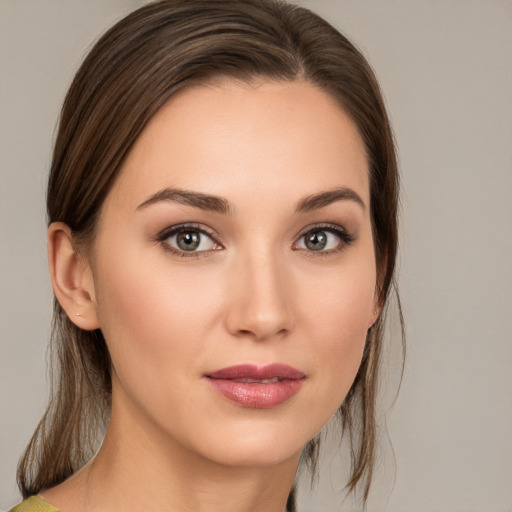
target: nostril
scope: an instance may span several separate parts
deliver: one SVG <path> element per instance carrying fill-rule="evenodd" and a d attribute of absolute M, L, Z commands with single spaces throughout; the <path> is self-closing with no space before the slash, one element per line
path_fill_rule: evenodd
<path fill-rule="evenodd" d="M 265 341 L 272 338 L 277 339 L 281 339 L 288 335 L 290 329 L 283 328 L 278 330 L 268 329 L 264 329 L 256 327 L 253 329 L 240 329 L 234 334 L 241 338 L 252 338 L 258 341 Z"/>

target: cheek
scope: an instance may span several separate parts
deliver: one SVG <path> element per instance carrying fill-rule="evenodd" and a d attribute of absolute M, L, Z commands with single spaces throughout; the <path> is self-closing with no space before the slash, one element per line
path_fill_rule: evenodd
<path fill-rule="evenodd" d="M 227 362 L 240 346 L 240 341 L 231 339 L 223 323 L 227 309 L 235 304 L 232 267 L 221 267 L 212 263 L 188 262 L 171 263 L 160 254 L 154 257 L 136 247 L 122 246 L 121 240 L 101 248 L 104 257 L 95 275 L 99 318 L 117 377 L 125 391 L 141 410 L 168 428 L 187 432 L 189 423 L 200 424 L 208 417 L 219 418 L 219 412 L 209 402 L 199 389 L 189 384 L 198 381 L 208 364 L 220 364 L 225 353 Z M 375 271 L 371 251 L 368 256 L 355 255 L 329 269 L 327 265 L 313 264 L 308 260 L 288 266 L 287 286 L 281 291 L 294 316 L 294 326 L 285 345 L 276 344 L 269 351 L 275 358 L 306 368 L 311 380 L 299 402 L 302 405 L 291 416 L 295 429 L 298 425 L 296 445 L 312 438 L 341 404 L 356 375 L 373 309 Z M 184 398 L 199 390 L 194 398 L 201 406 L 192 410 Z M 219 433 L 227 424 L 218 419 Z M 308 410 L 308 421 L 303 420 L 304 410 Z"/>
<path fill-rule="evenodd" d="M 366 332 L 372 323 L 375 304 L 376 271 L 372 253 L 360 251 L 347 259 L 346 263 L 338 268 L 311 275 L 301 290 L 303 305 L 301 316 L 309 319 L 319 332 L 324 331 L 328 333 L 328 337 L 336 346 L 336 340 L 343 340 L 358 339 L 360 334 Z M 311 331 L 310 336 L 315 334 Z"/>
<path fill-rule="evenodd" d="M 347 268 L 347 270 L 332 274 L 329 279 L 316 283 L 324 285 L 315 287 L 316 291 L 308 302 L 309 308 L 303 310 L 304 327 L 307 338 L 316 342 L 308 347 L 310 360 L 314 361 L 313 374 L 323 391 L 318 393 L 315 403 L 319 414 L 328 412 L 325 422 L 334 413 L 344 399 L 350 388 L 360 366 L 368 329 L 371 325 L 373 318 L 375 290 L 375 269 L 372 261 L 368 259 L 368 264 Z"/>
<path fill-rule="evenodd" d="M 197 360 L 208 325 L 208 320 L 212 315 L 212 305 L 215 301 L 207 287 L 201 285 L 197 275 L 191 277 L 190 272 L 170 271 L 168 266 L 161 265 L 125 251 L 122 259 L 110 263 L 98 272 L 97 287 L 98 314 L 102 331 L 106 340 L 114 367 L 119 376 L 126 375 L 127 379 L 133 374 L 140 381 L 156 381 L 169 374 L 179 377 L 175 371 L 183 367 L 185 362 Z"/>

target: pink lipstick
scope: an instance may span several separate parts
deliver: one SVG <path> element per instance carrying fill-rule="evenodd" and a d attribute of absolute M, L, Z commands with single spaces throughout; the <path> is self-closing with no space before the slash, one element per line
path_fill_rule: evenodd
<path fill-rule="evenodd" d="M 210 383 L 215 390 L 228 399 L 244 407 L 265 409 L 275 407 L 285 402 L 298 392 L 305 378 L 303 373 L 287 365 L 279 364 L 272 364 L 260 367 L 252 365 L 241 365 L 225 368 L 206 375 Z"/>

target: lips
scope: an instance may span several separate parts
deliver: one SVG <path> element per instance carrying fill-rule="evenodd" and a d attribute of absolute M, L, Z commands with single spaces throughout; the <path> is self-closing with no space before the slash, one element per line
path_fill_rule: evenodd
<path fill-rule="evenodd" d="M 209 381 L 214 390 L 229 400 L 243 407 L 263 409 L 272 408 L 282 404 L 294 396 L 300 389 L 305 379 L 305 374 L 287 365 L 279 364 L 272 364 L 260 367 L 252 365 L 239 365 L 226 368 L 210 373 L 205 376 Z"/>

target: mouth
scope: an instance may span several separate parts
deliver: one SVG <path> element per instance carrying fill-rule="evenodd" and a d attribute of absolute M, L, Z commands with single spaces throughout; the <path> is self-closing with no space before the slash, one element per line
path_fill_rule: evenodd
<path fill-rule="evenodd" d="M 225 368 L 205 375 L 214 390 L 224 397 L 238 405 L 244 407 L 262 409 L 277 407 L 290 399 L 299 391 L 306 377 L 304 373 L 287 365 L 279 364 L 272 364 L 260 367 L 253 365 L 241 365 Z"/>

